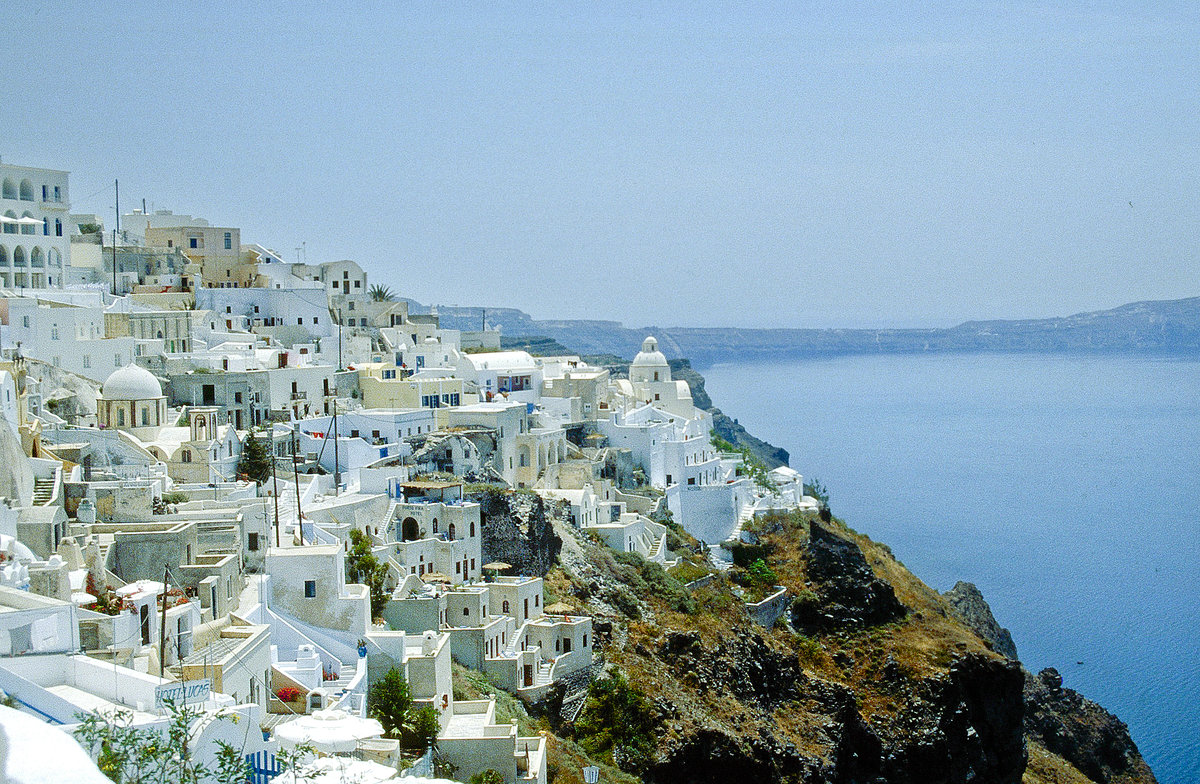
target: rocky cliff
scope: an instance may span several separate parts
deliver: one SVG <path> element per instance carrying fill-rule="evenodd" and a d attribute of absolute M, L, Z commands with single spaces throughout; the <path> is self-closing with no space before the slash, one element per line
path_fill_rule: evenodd
<path fill-rule="evenodd" d="M 578 716 L 548 716 L 561 745 L 605 766 L 605 779 L 654 782 L 810 782 L 816 784 L 862 782 L 997 782 L 1153 782 L 1152 776 L 1120 722 L 1046 675 L 1032 676 L 969 625 L 949 599 L 924 585 L 880 546 L 836 521 L 789 515 L 758 520 L 749 529 L 763 564 L 712 575 L 684 587 L 705 569 L 699 558 L 667 571 L 629 555 L 616 556 L 575 531 L 560 527 L 561 563 L 547 574 L 549 590 L 595 616 L 597 649 L 604 672 Z M 753 624 L 742 605 L 763 572 L 795 596 L 794 611 L 769 630 Z M 579 780 L 565 767 L 557 771 L 562 782 Z"/>
<path fill-rule="evenodd" d="M 950 605 L 966 625 L 988 643 L 992 650 L 1010 659 L 1018 659 L 1017 649 L 1008 630 L 1000 626 L 978 588 L 972 583 L 959 581 L 951 590 L 943 594 Z"/>
<path fill-rule="evenodd" d="M 531 492 L 512 492 L 491 489 L 471 495 L 471 499 L 481 504 L 481 551 L 482 563 L 502 562 L 510 565 L 512 574 L 544 576 L 555 563 L 563 542 L 555 532 L 553 523 L 543 499 Z"/>

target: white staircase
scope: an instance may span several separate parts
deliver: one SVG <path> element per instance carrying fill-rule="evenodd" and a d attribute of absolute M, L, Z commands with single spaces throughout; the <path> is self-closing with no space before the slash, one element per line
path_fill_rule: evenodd
<path fill-rule="evenodd" d="M 47 478 L 34 478 L 33 503 L 34 506 L 42 506 L 46 505 L 53 499 L 55 487 L 55 477 Z"/>

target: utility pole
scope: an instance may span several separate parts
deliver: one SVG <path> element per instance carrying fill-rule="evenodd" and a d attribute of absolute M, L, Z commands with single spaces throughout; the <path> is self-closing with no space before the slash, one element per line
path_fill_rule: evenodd
<path fill-rule="evenodd" d="M 117 295 L 117 231 L 115 228 L 112 234 L 112 295 L 115 299 Z"/>
<path fill-rule="evenodd" d="M 294 472 L 297 509 L 297 520 L 298 526 L 302 525 L 301 496 L 298 474 L 297 453 L 297 445 L 295 428 L 291 434 L 293 468 Z M 303 538 L 302 527 L 301 529 L 301 538 Z"/>
<path fill-rule="evenodd" d="M 334 475 L 334 491 L 335 497 L 339 494 L 340 476 L 340 467 L 338 437 L 337 405 L 336 388 L 335 388 L 332 408 L 333 416 L 334 458 L 335 458 Z"/>
<path fill-rule="evenodd" d="M 164 572 L 161 615 L 160 636 L 160 677 L 165 680 L 165 666 L 166 626 L 167 594 L 169 575 L 169 565 L 164 565 Z"/>
<path fill-rule="evenodd" d="M 279 509 L 278 486 L 277 481 L 276 464 L 275 443 L 273 425 L 271 431 L 271 460 L 274 506 L 274 514 L 275 532 L 276 548 L 280 547 Z"/>

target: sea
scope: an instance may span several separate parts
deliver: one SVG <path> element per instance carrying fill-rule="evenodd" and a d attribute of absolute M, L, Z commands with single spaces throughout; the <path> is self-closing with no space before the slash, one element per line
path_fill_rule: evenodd
<path fill-rule="evenodd" d="M 792 467 L 827 487 L 832 511 L 853 528 L 887 544 L 911 571 L 938 590 L 949 590 L 959 579 L 977 584 L 1001 625 L 1009 629 L 1028 669 L 1057 668 L 1066 684 L 1121 717 L 1161 783 L 1186 784 L 1200 778 L 1200 360 L 1122 355 L 942 354 L 874 356 L 722 363 L 700 368 L 713 403 L 756 435 L 790 451 Z"/>

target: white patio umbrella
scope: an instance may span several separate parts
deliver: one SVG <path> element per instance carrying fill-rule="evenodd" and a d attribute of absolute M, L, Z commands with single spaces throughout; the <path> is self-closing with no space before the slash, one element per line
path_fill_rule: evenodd
<path fill-rule="evenodd" d="M 43 220 L 30 216 L 25 216 L 15 220 L 16 223 L 24 225 L 43 225 Z"/>
<path fill-rule="evenodd" d="M 316 751 L 327 754 L 355 751 L 359 740 L 382 736 L 383 728 L 379 721 L 352 716 L 341 709 L 320 710 L 279 725 L 275 729 L 275 736 L 280 744 L 292 747 L 301 744 L 311 745 Z"/>
<path fill-rule="evenodd" d="M 297 772 L 290 771 L 281 775 L 274 780 L 278 784 L 353 784 L 373 784 L 394 779 L 398 773 L 394 768 L 374 762 L 342 757 L 323 757 L 305 765 Z"/>

